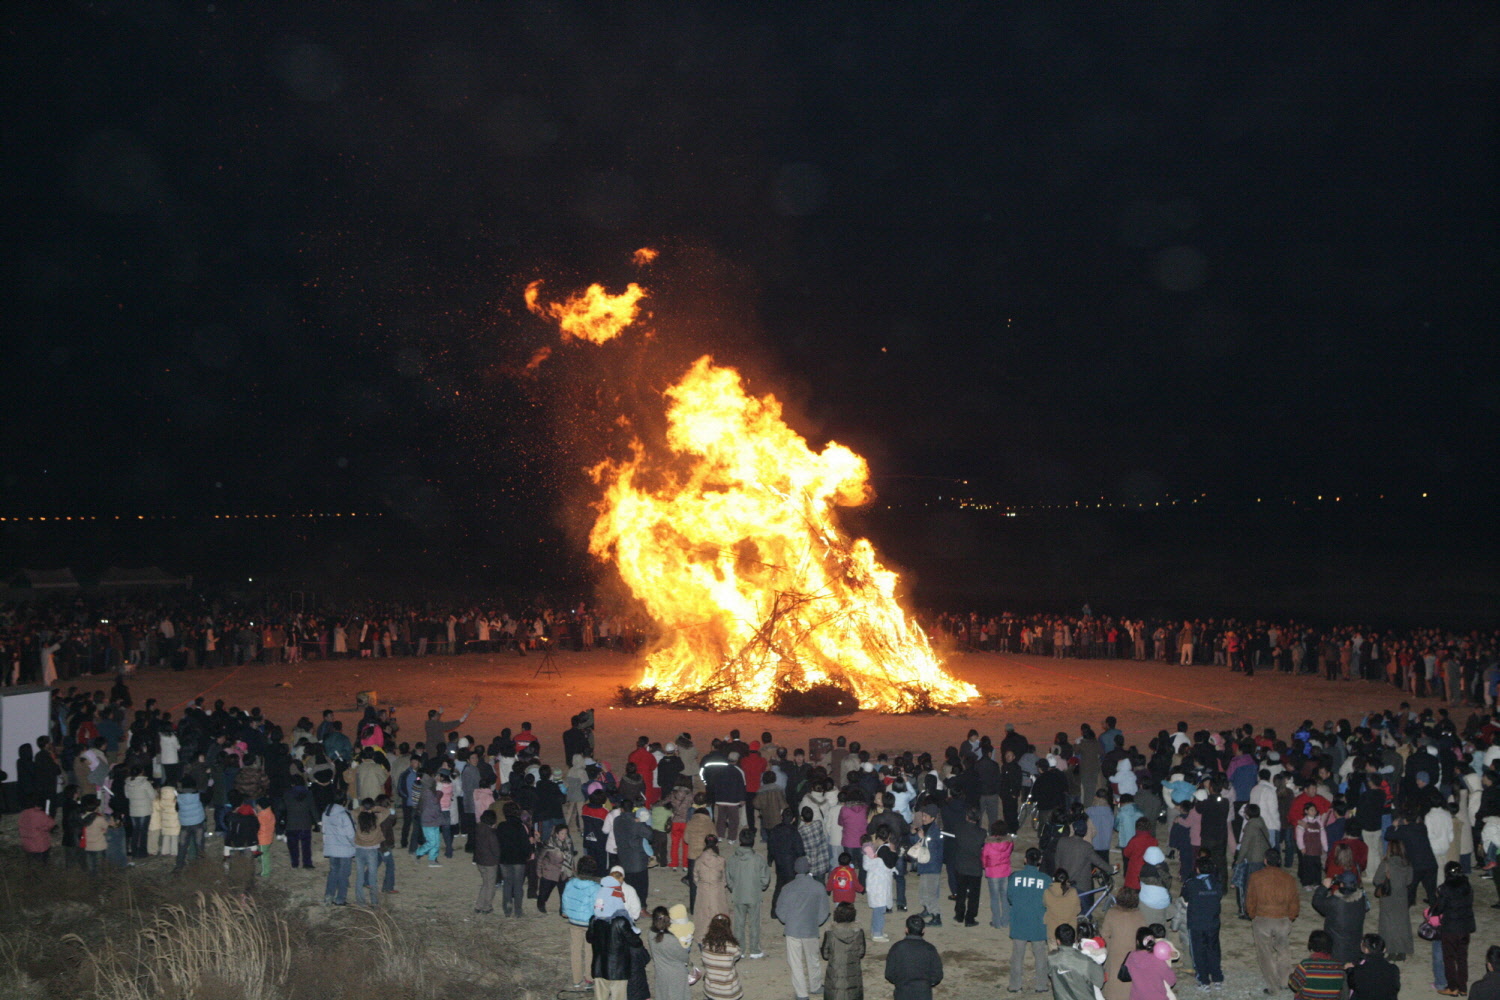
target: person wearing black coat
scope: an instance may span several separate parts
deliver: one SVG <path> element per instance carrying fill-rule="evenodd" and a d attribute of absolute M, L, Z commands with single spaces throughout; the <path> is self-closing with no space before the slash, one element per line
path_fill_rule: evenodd
<path fill-rule="evenodd" d="M 796 814 L 791 808 L 782 809 L 781 821 L 767 831 L 767 853 L 775 872 L 775 885 L 771 907 L 773 913 L 782 888 L 795 877 L 795 859 L 805 855 L 805 847 L 800 834 L 795 826 Z"/>
<path fill-rule="evenodd" d="M 914 915 L 906 919 L 906 937 L 892 945 L 887 954 L 884 978 L 894 986 L 893 1000 L 931 1000 L 934 988 L 943 981 L 943 964 L 938 949 L 923 938 L 925 924 L 922 916 Z"/>
<path fill-rule="evenodd" d="M 645 947 L 641 937 L 627 916 L 618 913 L 608 920 L 595 919 L 590 922 L 585 938 L 592 947 L 591 975 L 594 980 L 625 984 L 630 980 L 633 968 L 640 960 L 632 953 Z M 614 995 L 607 990 L 603 995 L 608 996 Z"/>
<path fill-rule="evenodd" d="M 1488 947 L 1486 952 L 1485 963 L 1486 974 L 1471 985 L 1468 996 L 1470 1000 L 1500 1000 L 1500 945 Z"/>
<path fill-rule="evenodd" d="M 529 832 L 520 819 L 520 809 L 513 803 L 507 803 L 504 809 L 504 821 L 496 826 L 496 835 L 499 843 L 498 862 L 502 887 L 502 910 L 505 915 L 519 918 L 524 916 L 522 905 L 525 897 L 526 863 L 532 857 L 533 849 Z"/>
<path fill-rule="evenodd" d="M 1399 967 L 1385 958 L 1386 944 L 1378 934 L 1365 934 L 1360 943 L 1361 957 L 1346 973 L 1346 979 L 1352 1000 L 1398 1000 L 1401 979 Z"/>
<path fill-rule="evenodd" d="M 1039 815 L 1050 815 L 1054 810 L 1065 809 L 1069 803 L 1069 794 L 1066 773 L 1058 768 L 1052 768 L 1044 758 L 1038 761 L 1038 773 L 1033 783 L 1032 794 Z"/>
<path fill-rule="evenodd" d="M 1347 872 L 1340 875 L 1340 882 L 1327 877 L 1315 891 L 1312 900 L 1313 908 L 1324 917 L 1324 928 L 1332 938 L 1331 958 L 1343 963 L 1351 963 L 1359 960 L 1364 921 L 1370 905 L 1368 896 L 1359 888 L 1356 873 Z"/>
<path fill-rule="evenodd" d="M 1406 857 L 1412 869 L 1412 878 L 1408 893 L 1408 907 L 1415 904 L 1419 884 L 1426 887 L 1428 899 L 1436 897 L 1438 865 L 1421 815 L 1408 812 L 1398 817 L 1386 831 L 1384 837 L 1387 842 L 1400 841 L 1403 845 Z"/>
<path fill-rule="evenodd" d="M 980 799 L 985 828 L 989 828 L 999 817 L 999 798 L 1001 787 L 1001 769 L 999 763 L 993 758 L 993 747 L 982 754 L 971 769 Z"/>
<path fill-rule="evenodd" d="M 955 875 L 957 886 L 954 920 L 966 926 L 977 926 L 977 916 L 980 892 L 984 873 L 982 853 L 986 837 L 984 829 L 978 825 L 978 811 L 969 808 L 963 820 L 949 829 L 953 840 L 946 846 L 946 859 Z"/>
<path fill-rule="evenodd" d="M 1472 888 L 1459 863 L 1451 861 L 1444 869 L 1445 880 L 1439 887 L 1430 911 L 1441 917 L 1439 931 L 1447 989 L 1438 992 L 1445 996 L 1466 996 L 1468 980 L 1468 949 L 1470 937 L 1476 930 Z"/>

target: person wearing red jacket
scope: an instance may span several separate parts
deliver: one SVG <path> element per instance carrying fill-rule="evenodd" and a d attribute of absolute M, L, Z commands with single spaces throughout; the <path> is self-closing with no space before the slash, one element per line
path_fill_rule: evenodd
<path fill-rule="evenodd" d="M 747 829 L 756 830 L 755 798 L 760 790 L 762 776 L 768 766 L 765 759 L 760 752 L 760 742 L 752 741 L 749 745 L 749 753 L 742 756 L 739 765 L 745 776 L 746 801 L 745 810 Z M 773 824 L 778 817 L 771 817 Z"/>
<path fill-rule="evenodd" d="M 857 895 L 865 890 L 853 865 L 853 856 L 847 851 L 839 855 L 839 865 L 830 872 L 825 884 L 826 889 L 832 894 L 833 905 L 844 902 L 853 903 Z"/>
<path fill-rule="evenodd" d="M 20 813 L 18 819 L 18 836 L 23 850 L 36 862 L 46 864 L 52 844 L 52 833 L 57 824 L 47 812 L 42 808 L 40 803 L 35 802 Z"/>
<path fill-rule="evenodd" d="M 1142 817 L 1136 821 L 1136 833 L 1122 849 L 1122 855 L 1125 862 L 1125 874 L 1122 886 L 1139 891 L 1141 886 L 1141 874 L 1144 863 L 1144 855 L 1147 849 L 1153 846 L 1159 846 L 1157 839 L 1151 832 L 1151 824 L 1149 819 Z"/>
<path fill-rule="evenodd" d="M 661 791 L 657 786 L 655 775 L 657 764 L 657 757 L 650 751 L 648 736 L 638 736 L 636 747 L 628 757 L 628 761 L 635 764 L 644 784 L 644 794 L 647 807 L 652 806 L 661 796 Z"/>

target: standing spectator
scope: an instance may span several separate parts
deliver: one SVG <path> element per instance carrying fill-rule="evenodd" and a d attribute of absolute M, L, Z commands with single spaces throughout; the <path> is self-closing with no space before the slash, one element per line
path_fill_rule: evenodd
<path fill-rule="evenodd" d="M 1139 908 L 1139 891 L 1123 887 L 1118 894 L 1115 905 L 1107 911 L 1101 923 L 1100 932 L 1106 943 L 1106 981 L 1103 991 L 1106 1000 L 1129 1000 L 1131 987 L 1120 979 L 1121 966 L 1137 942 L 1137 934 L 1145 925 L 1143 916 Z"/>
<path fill-rule="evenodd" d="M 938 806 L 929 802 L 914 814 L 916 841 L 909 853 L 911 860 L 915 862 L 919 880 L 919 900 L 922 905 L 921 914 L 929 926 L 941 926 L 940 900 L 943 882 L 944 841 L 941 822 L 938 817 Z"/>
<path fill-rule="evenodd" d="M 824 933 L 820 949 L 821 957 L 827 962 L 823 993 L 824 1000 L 864 1000 L 861 961 L 866 951 L 864 932 L 856 922 L 856 911 L 853 903 L 840 903 L 833 909 L 833 925 Z"/>
<path fill-rule="evenodd" d="M 887 910 L 891 909 L 895 867 L 900 863 L 900 856 L 894 847 L 886 842 L 885 835 L 888 828 L 883 825 L 877 828 L 872 844 L 875 849 L 874 855 L 863 857 L 867 902 L 871 910 L 871 939 L 878 942 L 888 941 L 884 928 Z"/>
<path fill-rule="evenodd" d="M 284 798 L 284 827 L 292 868 L 305 867 L 312 870 L 311 851 L 311 835 L 317 816 L 314 798 L 301 774 L 291 778 L 291 785 Z"/>
<path fill-rule="evenodd" d="M 1431 908 L 1432 913 L 1440 917 L 1439 934 L 1442 949 L 1443 969 L 1447 988 L 1437 991 L 1443 996 L 1465 996 L 1468 991 L 1468 949 L 1470 937 L 1476 929 L 1472 888 L 1459 863 L 1455 861 L 1447 864 L 1444 870 L 1444 878 Z"/>
<path fill-rule="evenodd" d="M 473 860 L 479 870 L 480 884 L 474 910 L 478 914 L 493 913 L 493 899 L 498 877 L 499 855 L 499 840 L 495 829 L 496 819 L 494 811 L 487 810 L 478 817 L 475 830 Z M 590 888 L 589 899 L 591 905 L 593 892 Z M 568 917 L 565 908 L 564 917 Z"/>
<path fill-rule="evenodd" d="M 377 809 L 372 798 L 366 798 L 360 802 L 360 807 L 354 819 L 355 827 L 355 856 L 356 860 L 355 893 L 356 905 L 380 906 L 380 897 L 377 873 L 378 869 L 380 846 L 383 836 L 380 826 L 385 811 Z"/>
<path fill-rule="evenodd" d="M 1300 915 L 1300 895 L 1296 879 L 1280 865 L 1280 853 L 1270 849 L 1264 856 L 1264 867 L 1249 876 L 1245 893 L 1245 909 L 1250 919 L 1259 968 L 1267 990 L 1277 994 L 1284 987 L 1292 965 L 1289 947 L 1290 924 Z"/>
<path fill-rule="evenodd" d="M 760 940 L 761 911 L 763 893 L 770 884 L 771 872 L 766 860 L 754 850 L 756 836 L 754 830 L 747 827 L 739 832 L 739 844 L 733 855 L 726 861 L 725 876 L 732 904 L 733 926 L 750 959 L 764 958 Z"/>
<path fill-rule="evenodd" d="M 1186 881 L 1181 890 L 1181 897 L 1188 907 L 1186 921 L 1193 963 L 1198 983 L 1203 986 L 1224 982 L 1220 949 L 1220 904 L 1225 892 L 1219 873 L 1209 858 L 1199 858 L 1197 875 Z"/>
<path fill-rule="evenodd" d="M 774 869 L 775 882 L 772 904 L 773 912 L 782 889 L 794 876 L 793 866 L 796 858 L 807 854 L 804 843 L 795 824 L 795 812 L 789 807 L 784 807 L 779 814 L 781 820 L 766 832 L 767 849 Z M 770 815 L 763 812 L 763 822 Z"/>
<path fill-rule="evenodd" d="M 498 858 L 502 891 L 502 911 L 504 915 L 519 918 L 524 917 L 524 907 L 527 862 L 532 858 L 533 850 L 530 835 L 521 820 L 519 806 L 509 801 L 503 809 L 504 820 L 495 828 L 499 847 Z"/>
<path fill-rule="evenodd" d="M 1104 984 L 1103 967 L 1076 947 L 1077 931 L 1073 924 L 1060 924 L 1054 933 L 1056 948 L 1049 954 L 1049 970 L 1054 1000 L 1094 1000 L 1096 993 Z"/>
<path fill-rule="evenodd" d="M 1007 894 L 1010 912 L 1010 938 L 1012 942 L 1009 981 L 1009 989 L 1013 992 L 1021 990 L 1026 952 L 1029 946 L 1033 956 L 1034 970 L 1033 988 L 1039 992 L 1046 990 L 1047 959 L 1045 915 L 1046 907 L 1045 894 L 1052 881 L 1038 869 L 1043 856 L 1038 848 L 1029 848 L 1024 855 L 1024 867 L 1013 872 L 1007 881 Z"/>
<path fill-rule="evenodd" d="M 575 863 L 573 842 L 567 826 L 560 824 L 553 827 L 551 833 L 537 854 L 536 868 L 538 881 L 537 908 L 540 913 L 546 913 L 546 904 L 555 888 L 559 890 L 571 874 Z"/>
<path fill-rule="evenodd" d="M 441 831 L 446 822 L 446 815 L 438 785 L 437 774 L 428 772 L 420 780 L 418 813 L 423 839 L 423 843 L 416 853 L 417 860 L 428 857 L 430 867 L 441 867 L 438 856 L 442 846 Z"/>
<path fill-rule="evenodd" d="M 322 842 L 322 853 L 329 867 L 325 885 L 325 903 L 340 906 L 347 905 L 347 896 L 353 859 L 355 855 L 355 827 L 352 817 L 342 803 L 336 801 L 329 804 L 321 818 Z"/>
<path fill-rule="evenodd" d="M 828 920 L 830 909 L 828 896 L 822 885 L 810 878 L 806 858 L 795 861 L 795 878 L 784 888 L 773 915 L 784 925 L 784 934 L 794 994 L 800 1000 L 806 1000 L 811 993 L 821 993 L 824 968 L 819 958 L 819 928 Z"/>
<path fill-rule="evenodd" d="M 1176 984 L 1176 976 L 1169 963 L 1156 953 L 1157 939 L 1148 926 L 1137 930 L 1133 948 L 1124 957 L 1120 967 L 1119 980 L 1129 986 L 1129 1000 L 1169 1000 L 1170 988 Z"/>
<path fill-rule="evenodd" d="M 1414 952 L 1414 942 L 1410 913 L 1409 890 L 1412 880 L 1412 870 L 1404 855 L 1404 844 L 1398 840 L 1387 843 L 1388 853 L 1376 869 L 1374 879 L 1375 893 L 1379 900 L 1379 933 L 1385 943 L 1386 955 L 1393 961 L 1401 961 Z"/>
<path fill-rule="evenodd" d="M 262 877 L 269 877 L 271 872 L 271 847 L 276 837 L 276 814 L 270 798 L 262 795 L 254 805 L 258 825 L 257 838 L 257 846 L 258 874 Z M 375 904 L 379 902 L 377 896 Z"/>
<path fill-rule="evenodd" d="M 1342 963 L 1352 963 L 1358 959 L 1365 917 L 1369 907 L 1369 899 L 1358 885 L 1358 873 L 1349 870 L 1337 879 L 1327 878 L 1314 893 L 1312 900 L 1313 908 L 1324 917 L 1324 928 L 1330 936 L 1332 957 Z"/>
<path fill-rule="evenodd" d="M 886 958 L 885 979 L 894 985 L 893 1000 L 931 1000 L 934 988 L 942 983 L 943 965 L 938 949 L 924 939 L 925 920 L 919 915 L 912 915 L 906 919 L 906 936 L 890 948 Z"/>
<path fill-rule="evenodd" d="M 712 916 L 699 949 L 705 971 L 703 980 L 705 1000 L 742 1000 L 743 988 L 736 965 L 741 956 L 741 950 L 732 932 L 730 917 L 723 912 Z"/>
<path fill-rule="evenodd" d="M 177 795 L 177 805 L 179 824 L 181 832 L 174 871 L 180 871 L 185 867 L 190 851 L 196 859 L 205 853 L 204 841 L 206 814 L 194 776 L 187 775 L 183 779 Z"/>
<path fill-rule="evenodd" d="M 670 910 L 665 905 L 653 908 L 650 932 L 647 943 L 654 969 L 654 983 L 653 1000 L 690 1000 L 689 970 L 691 955 L 692 936 L 690 932 L 684 939 L 672 933 L 673 918 Z M 686 918 L 686 911 L 682 908 L 682 916 Z"/>
<path fill-rule="evenodd" d="M 976 927 L 981 883 L 984 877 L 984 866 L 982 858 L 986 835 L 978 823 L 979 813 L 974 809 L 967 809 L 963 822 L 957 823 L 952 831 L 952 841 L 946 848 L 949 854 L 948 860 L 955 874 L 957 887 L 954 917 L 955 922 L 967 927 Z"/>
<path fill-rule="evenodd" d="M 1412 870 L 1412 879 L 1408 889 L 1408 906 L 1415 904 L 1419 884 L 1426 888 L 1426 899 L 1434 899 L 1437 893 L 1437 877 L 1438 867 L 1421 811 L 1419 806 L 1395 818 L 1385 833 L 1387 843 L 1402 842 L 1404 855 Z"/>
<path fill-rule="evenodd" d="M 1009 923 L 1009 910 L 1006 889 L 1006 881 L 1012 872 L 1011 859 L 1014 843 L 1002 819 L 992 823 L 981 855 L 990 903 L 992 929 L 1005 929 Z"/>
<path fill-rule="evenodd" d="M 130 768 L 129 775 L 125 782 L 125 794 L 128 802 L 129 826 L 129 856 L 133 858 L 143 858 L 147 856 L 147 836 L 155 802 L 155 791 L 149 778 L 145 776 L 143 768 L 137 765 Z"/>
<path fill-rule="evenodd" d="M 1308 944 L 1309 956 L 1296 964 L 1287 982 L 1294 994 L 1294 1000 L 1338 1000 L 1343 994 L 1345 986 L 1345 971 L 1342 963 L 1333 958 L 1331 954 L 1332 942 L 1326 930 L 1319 929 L 1310 932 Z"/>
<path fill-rule="evenodd" d="M 154 801 L 151 825 L 157 836 L 157 852 L 160 856 L 175 858 L 177 852 L 181 826 L 177 805 L 177 789 L 168 783 L 159 790 Z"/>
<path fill-rule="evenodd" d="M 636 961 L 632 952 L 645 949 L 639 933 L 628 917 L 616 909 L 612 916 L 594 919 L 589 926 L 587 934 L 592 948 L 592 971 L 596 1000 L 626 1000 L 626 990 Z"/>
<path fill-rule="evenodd" d="M 582 990 L 590 985 L 587 931 L 593 916 L 593 903 L 599 888 L 596 862 L 592 856 L 585 855 L 579 859 L 575 874 L 563 887 L 560 909 L 562 916 L 569 926 L 570 938 L 569 951 L 574 990 Z M 498 839 L 495 845 L 495 859 L 498 866 Z M 494 813 L 487 812 L 492 825 Z"/>
<path fill-rule="evenodd" d="M 811 807 L 804 805 L 801 809 L 797 831 L 803 847 L 803 854 L 808 862 L 810 874 L 821 884 L 833 867 L 834 857 L 831 844 L 824 827 Z"/>
<path fill-rule="evenodd" d="M 1044 894 L 1045 910 L 1044 921 L 1049 949 L 1055 948 L 1055 937 L 1057 928 L 1065 924 L 1076 924 L 1081 911 L 1081 902 L 1077 891 L 1072 884 L 1068 871 L 1064 868 L 1058 868 L 1054 874 L 1052 884 L 1048 886 Z"/>

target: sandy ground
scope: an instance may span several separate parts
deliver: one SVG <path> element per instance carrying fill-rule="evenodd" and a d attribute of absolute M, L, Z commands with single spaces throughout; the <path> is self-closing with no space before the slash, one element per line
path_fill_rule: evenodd
<path fill-rule="evenodd" d="M 1401 701 L 1389 688 L 1361 682 L 1337 683 L 1261 673 L 1248 679 L 1217 668 L 1107 661 L 1064 661 L 986 654 L 958 655 L 951 668 L 984 691 L 986 704 L 938 716 L 891 717 L 862 713 L 843 719 L 792 719 L 754 714 L 723 715 L 658 708 L 609 708 L 618 687 L 635 681 L 638 667 L 624 655 L 597 652 L 556 656 L 560 677 L 535 677 L 539 656 L 493 655 L 306 664 L 183 673 L 148 671 L 131 680 L 137 698 L 154 697 L 175 708 L 199 694 L 246 708 L 257 706 L 289 727 L 303 713 L 315 719 L 325 706 L 352 720 L 355 691 L 375 690 L 382 705 L 397 707 L 408 739 L 418 738 L 427 708 L 441 705 L 458 714 L 477 694 L 482 700 L 462 730 L 486 739 L 503 727 L 533 721 L 548 759 L 560 750 L 560 734 L 578 709 L 596 707 L 599 751 L 607 759 L 621 761 L 639 733 L 666 741 L 687 729 L 701 745 L 737 726 L 749 737 L 769 728 L 780 742 L 803 746 L 813 736 L 842 734 L 877 749 L 938 748 L 960 741 L 970 727 L 998 734 L 1008 720 L 1038 742 L 1087 720 L 1097 727 L 1105 715 L 1117 715 L 1130 741 L 1144 743 L 1156 730 L 1186 719 L 1192 727 L 1223 728 L 1249 720 L 1286 731 L 1303 719 L 1338 719 Z M 404 918 L 439 927 L 446 921 L 484 920 L 500 936 L 514 936 L 552 968 L 559 988 L 568 983 L 567 934 L 553 901 L 548 915 L 518 920 L 472 914 L 477 878 L 459 840 L 457 856 L 436 870 L 400 854 L 397 893 L 385 902 Z M 937 996 L 957 1000 L 989 999 L 1003 991 L 1010 946 L 1002 930 L 954 927 L 951 921 L 928 932 L 945 957 L 947 977 Z M 1215 994 L 1245 1000 L 1263 995 L 1248 924 L 1234 919 L 1232 901 L 1226 901 L 1222 938 L 1228 986 Z M 741 964 L 748 1000 L 791 996 L 779 926 L 766 913 L 762 935 L 768 959 Z M 324 871 L 292 871 L 278 843 L 271 880 L 311 910 L 321 910 Z M 1428 947 L 1418 942 L 1418 953 L 1402 967 L 1407 995 L 1433 995 Z M 675 871 L 652 870 L 649 905 L 686 902 L 686 890 Z M 885 945 L 871 944 L 865 965 L 867 991 L 873 999 L 891 996 L 882 974 Z M 1481 933 L 1471 945 L 1471 967 L 1481 966 L 1484 948 L 1500 929 L 1495 910 L 1479 906 Z M 1294 946 L 1321 922 L 1309 908 L 1293 929 Z M 1492 901 L 1491 883 L 1475 878 L 1476 898 L 1482 905 Z M 1179 995 L 1195 991 L 1184 982 Z"/>

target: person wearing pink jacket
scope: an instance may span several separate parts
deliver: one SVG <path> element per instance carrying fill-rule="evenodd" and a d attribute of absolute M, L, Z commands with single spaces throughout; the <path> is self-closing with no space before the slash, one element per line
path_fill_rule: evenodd
<path fill-rule="evenodd" d="M 1011 858 L 1014 845 L 1014 841 L 1004 821 L 999 819 L 991 824 L 988 836 L 981 852 L 981 858 L 988 887 L 991 915 L 991 926 L 999 930 L 1009 926 L 1009 910 L 1006 895 L 1005 881 L 1012 872 Z"/>

